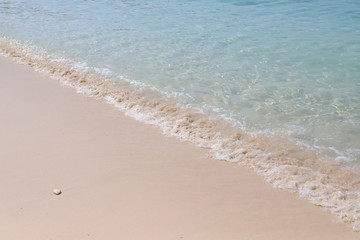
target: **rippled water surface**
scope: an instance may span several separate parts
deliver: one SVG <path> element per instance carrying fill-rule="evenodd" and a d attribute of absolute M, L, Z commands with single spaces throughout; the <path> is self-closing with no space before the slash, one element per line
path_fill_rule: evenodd
<path fill-rule="evenodd" d="M 121 81 L 129 81 L 141 87 L 156 89 L 162 94 L 170 95 L 183 104 L 222 116 L 241 128 L 251 132 L 280 133 L 315 148 L 330 151 L 336 157 L 360 162 L 360 1 L 298 0 L 192 0 L 176 1 L 154 0 L 150 1 L 138 0 L 127 1 L 33 0 L 19 1 L 0 1 L 0 36 L 20 41 L 25 45 L 37 46 L 54 56 L 68 59 L 106 70 Z"/>

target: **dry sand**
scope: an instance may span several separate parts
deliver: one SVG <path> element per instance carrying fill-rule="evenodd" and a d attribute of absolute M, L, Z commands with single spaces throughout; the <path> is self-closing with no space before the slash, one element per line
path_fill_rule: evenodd
<path fill-rule="evenodd" d="M 360 239 L 360 233 L 353 232 L 350 227 L 334 221 L 332 215 L 293 194 L 275 189 L 250 170 L 237 165 L 213 160 L 206 157 L 206 150 L 163 136 L 158 128 L 138 122 L 126 116 L 110 105 L 75 93 L 74 89 L 62 87 L 56 82 L 24 66 L 16 64 L 0 56 L 0 236 L 1 240 L 57 240 L 102 239 L 151 240 L 192 239 L 196 240 L 263 239 Z M 63 192 L 59 195 L 52 194 L 56 187 Z"/>

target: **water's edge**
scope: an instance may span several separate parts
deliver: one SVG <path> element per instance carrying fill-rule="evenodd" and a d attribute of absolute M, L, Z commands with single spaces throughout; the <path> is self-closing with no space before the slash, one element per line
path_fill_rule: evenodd
<path fill-rule="evenodd" d="M 78 67 L 75 63 L 62 59 L 56 59 L 34 52 L 22 45 L 5 39 L 0 39 L 0 54 L 11 59 L 15 62 L 32 67 L 36 71 L 44 73 L 64 85 L 75 88 L 77 92 L 91 97 L 95 97 L 111 104 L 121 111 L 139 121 L 158 126 L 166 136 L 174 136 L 182 140 L 189 141 L 200 147 L 208 148 L 210 157 L 219 160 L 224 160 L 252 168 L 276 188 L 280 188 L 290 192 L 298 193 L 300 197 L 310 200 L 313 204 L 324 207 L 335 215 L 342 222 L 351 224 L 354 231 L 360 231 L 360 175 L 341 162 L 328 159 L 324 159 L 315 152 L 304 147 L 281 136 L 266 136 L 259 134 L 251 134 L 241 130 L 227 127 L 228 131 L 224 131 L 224 121 L 183 107 L 168 99 L 151 96 L 124 84 L 116 83 L 116 79 L 90 68 Z"/>

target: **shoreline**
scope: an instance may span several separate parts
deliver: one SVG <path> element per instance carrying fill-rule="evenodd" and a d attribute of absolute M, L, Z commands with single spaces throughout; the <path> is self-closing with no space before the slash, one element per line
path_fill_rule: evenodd
<path fill-rule="evenodd" d="M 228 129 L 223 124 L 229 123 L 212 119 L 210 115 L 196 113 L 191 110 L 178 105 L 171 99 L 155 98 L 144 96 L 136 89 L 118 84 L 116 80 L 106 74 L 99 73 L 97 69 L 77 66 L 79 63 L 49 55 L 40 50 L 40 54 L 16 42 L 0 41 L 0 50 L 2 54 L 17 63 L 28 66 L 63 85 L 76 89 L 76 92 L 109 104 L 132 118 L 144 123 L 157 126 L 165 136 L 172 136 L 193 144 L 199 147 L 208 149 L 208 154 L 212 159 L 236 162 L 240 165 L 250 168 L 273 186 L 293 193 L 298 193 L 300 197 L 308 200 L 317 206 L 322 206 L 331 212 L 340 221 L 352 225 L 354 231 L 360 231 L 360 192 L 359 173 L 346 170 L 346 164 L 319 156 L 313 151 L 288 139 L 277 136 L 268 137 L 262 134 L 256 135 L 234 128 Z"/>
<path fill-rule="evenodd" d="M 352 231 L 349 226 L 334 222 L 330 213 L 291 193 L 275 189 L 250 169 L 205 157 L 207 151 L 176 139 L 163 136 L 158 128 L 141 123 L 128 117 L 110 105 L 75 93 L 74 89 L 59 86 L 57 82 L 29 68 L 12 62 L 0 55 L 0 78 L 2 82 L 0 107 L 2 111 L 0 145 L 5 146 L 0 152 L 0 159 L 3 170 L 1 185 L 2 192 L 0 209 L 2 213 L 0 237 L 4 239 L 110 239 L 118 237 L 129 239 L 281 239 L 358 239 L 360 234 Z M 59 197 L 52 194 L 53 188 L 60 188 L 63 192 Z"/>

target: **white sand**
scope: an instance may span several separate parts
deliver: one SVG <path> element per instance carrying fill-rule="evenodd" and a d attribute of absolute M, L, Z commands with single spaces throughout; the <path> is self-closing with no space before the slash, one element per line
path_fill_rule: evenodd
<path fill-rule="evenodd" d="M 252 171 L 230 163 L 211 160 L 205 157 L 206 150 L 163 136 L 158 128 L 140 123 L 125 116 L 110 105 L 76 94 L 74 90 L 60 85 L 56 82 L 24 66 L 18 65 L 0 56 L 0 240 L 53 240 L 104 239 L 149 240 L 192 239 L 196 240 L 257 239 L 360 239 L 360 233 L 353 232 L 349 226 L 334 222 L 332 215 L 293 194 L 274 189 Z M 59 195 L 53 194 L 53 189 L 59 189 L 63 192 Z"/>

